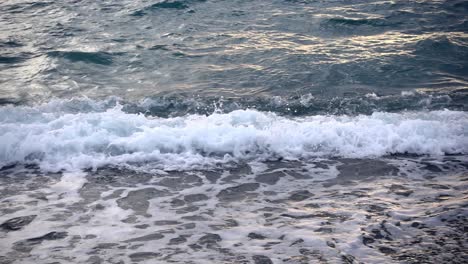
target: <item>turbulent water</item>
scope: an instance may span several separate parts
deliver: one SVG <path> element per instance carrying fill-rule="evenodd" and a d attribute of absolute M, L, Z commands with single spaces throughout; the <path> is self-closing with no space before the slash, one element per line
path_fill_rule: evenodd
<path fill-rule="evenodd" d="M 0 2 L 0 263 L 452 263 L 463 263 L 468 257 L 468 25 L 468 3 L 461 0 L 380 1 L 340 0 L 231 0 L 45 1 L 5 0 Z"/>

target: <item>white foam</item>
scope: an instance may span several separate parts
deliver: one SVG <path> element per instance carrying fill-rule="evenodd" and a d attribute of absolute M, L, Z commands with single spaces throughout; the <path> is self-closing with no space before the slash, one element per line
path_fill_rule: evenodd
<path fill-rule="evenodd" d="M 106 110 L 100 109 L 83 112 L 56 110 L 50 108 L 14 107 L 0 107 L 0 166 L 15 163 L 38 163 L 42 169 L 52 171 L 65 170 L 74 171 L 86 168 L 95 168 L 106 165 L 133 165 L 152 169 L 179 170 L 209 168 L 232 162 L 249 161 L 259 161 L 281 157 L 290 160 L 332 156 L 357 158 L 368 157 L 378 157 L 389 154 L 404 153 L 436 155 L 459 153 L 468 154 L 468 113 L 448 110 L 442 111 L 402 113 L 375 113 L 369 116 L 315 116 L 292 118 L 254 110 L 239 110 L 228 113 L 215 113 L 208 116 L 198 115 L 170 118 L 153 118 L 142 115 L 125 113 L 119 106 Z"/>
<path fill-rule="evenodd" d="M 80 199 L 79 191 L 83 186 L 86 182 L 86 174 L 81 172 L 76 173 L 64 173 L 60 181 L 53 185 L 49 188 L 54 192 L 46 199 L 50 200 L 57 199 L 64 203 L 64 198 L 68 201 L 76 201 L 76 199 Z"/>

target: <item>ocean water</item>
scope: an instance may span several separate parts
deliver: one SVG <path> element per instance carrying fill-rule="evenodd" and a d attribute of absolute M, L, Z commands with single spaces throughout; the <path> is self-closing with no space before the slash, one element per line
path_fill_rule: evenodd
<path fill-rule="evenodd" d="M 5 0 L 0 2 L 0 263 L 389 263 L 463 263 L 468 257 L 468 35 L 468 3 L 461 0 L 378 1 L 342 0 L 193 0 L 43 1 Z"/>

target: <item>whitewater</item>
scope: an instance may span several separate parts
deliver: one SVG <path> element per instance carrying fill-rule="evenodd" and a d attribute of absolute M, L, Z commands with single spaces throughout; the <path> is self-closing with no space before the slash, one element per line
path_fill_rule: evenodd
<path fill-rule="evenodd" d="M 228 164 L 252 161 L 291 160 L 304 160 L 323 157 L 362 158 L 379 158 L 387 155 L 408 154 L 437 156 L 468 153 L 468 113 L 448 110 L 442 111 L 391 113 L 376 112 L 371 115 L 344 116 L 322 115 L 299 117 L 288 117 L 269 112 L 262 112 L 254 110 L 238 110 L 227 113 L 215 113 L 208 115 L 191 115 L 169 118 L 161 118 L 123 112 L 121 104 L 99 112 L 71 113 L 45 105 L 38 108 L 30 107 L 0 107 L 0 167 L 20 163 L 37 164 L 46 171 L 58 172 L 62 170 L 73 171 L 90 168 L 95 169 L 108 165 L 144 166 L 148 169 L 177 170 L 210 169 Z"/>

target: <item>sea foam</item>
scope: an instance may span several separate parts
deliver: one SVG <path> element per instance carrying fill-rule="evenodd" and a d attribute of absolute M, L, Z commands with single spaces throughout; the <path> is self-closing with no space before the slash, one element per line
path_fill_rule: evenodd
<path fill-rule="evenodd" d="M 238 110 L 227 113 L 214 113 L 210 115 L 189 115 L 171 118 L 158 118 L 124 112 L 120 106 L 83 112 L 68 111 L 55 107 L 19 107 L 10 106 L 0 108 L 0 166 L 21 163 L 33 163 L 48 171 L 73 171 L 110 165 L 126 165 L 149 169 L 178 170 L 207 169 L 240 162 L 284 159 L 289 160 L 304 160 L 321 157 L 376 158 L 391 154 L 443 155 L 468 153 L 468 113 L 448 110 L 443 111 L 394 113 L 377 112 L 371 115 L 347 116 L 322 115 L 302 117 L 289 117 L 253 110 Z"/>

